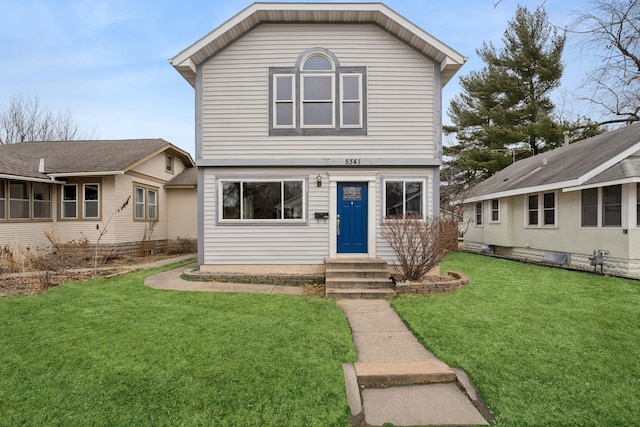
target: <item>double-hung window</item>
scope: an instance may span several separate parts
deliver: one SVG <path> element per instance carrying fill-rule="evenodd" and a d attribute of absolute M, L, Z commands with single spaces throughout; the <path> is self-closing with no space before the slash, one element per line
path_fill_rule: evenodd
<path fill-rule="evenodd" d="M 157 213 L 158 209 L 157 202 L 157 191 L 153 189 L 147 189 L 147 218 L 152 221 L 157 220 Z"/>
<path fill-rule="evenodd" d="M 606 186 L 602 188 L 602 226 L 621 226 L 622 222 L 622 185 Z"/>
<path fill-rule="evenodd" d="M 424 180 L 387 180 L 385 183 L 385 218 L 390 219 L 410 218 L 419 219 L 424 219 L 425 203 L 425 197 L 424 193 L 425 185 Z"/>
<path fill-rule="evenodd" d="M 341 121 L 340 126 L 343 128 L 358 128 L 362 127 L 362 74 L 340 74 L 341 84 L 340 83 L 341 108 Z"/>
<path fill-rule="evenodd" d="M 475 222 L 476 226 L 482 226 L 483 224 L 483 203 L 481 202 L 476 202 L 475 207 Z"/>
<path fill-rule="evenodd" d="M 2 179 L 0 179 L 0 220 L 2 220 L 6 219 L 6 180 Z"/>
<path fill-rule="evenodd" d="M 68 184 L 63 186 L 62 193 L 62 205 L 61 214 L 62 218 L 67 219 L 77 218 L 77 207 L 78 203 L 77 184 Z"/>
<path fill-rule="evenodd" d="M 491 222 L 499 222 L 500 220 L 499 211 L 500 203 L 499 199 L 492 199 L 491 202 Z"/>
<path fill-rule="evenodd" d="M 99 184 L 83 184 L 83 218 L 88 219 L 92 219 L 99 218 Z"/>
<path fill-rule="evenodd" d="M 547 192 L 532 194 L 526 196 L 526 223 L 528 227 L 552 227 L 556 226 L 557 211 L 556 204 L 556 192 Z"/>
<path fill-rule="evenodd" d="M 41 183 L 32 183 L 33 205 L 33 219 L 51 219 L 51 188 L 49 184 Z"/>
<path fill-rule="evenodd" d="M 158 220 L 158 189 L 154 187 L 149 187 L 145 185 L 134 185 L 134 220 L 143 220 L 154 221 Z"/>
<path fill-rule="evenodd" d="M 66 184 L 62 186 L 61 205 L 61 219 L 100 219 L 100 183 L 84 183 L 82 184 Z"/>
<path fill-rule="evenodd" d="M 640 183 L 637 183 L 636 186 L 636 224 L 639 228 L 640 226 Z"/>
<path fill-rule="evenodd" d="M 275 91 L 273 109 L 273 127 L 282 129 L 287 128 L 294 128 L 296 120 L 295 111 L 295 75 L 287 74 L 275 74 L 273 77 L 273 84 Z"/>
<path fill-rule="evenodd" d="M 313 55 L 305 61 L 300 75 L 301 95 L 301 128 L 312 127 L 318 128 L 322 127 L 335 128 L 335 74 L 333 65 L 325 56 L 319 55 Z"/>
<path fill-rule="evenodd" d="M 21 181 L 9 181 L 9 219 L 30 219 L 30 214 L 29 210 L 30 204 L 29 183 Z"/>
<path fill-rule="evenodd" d="M 585 189 L 581 191 L 581 227 L 598 227 L 598 188 L 592 188 L 590 189 Z"/>
<path fill-rule="evenodd" d="M 305 220 L 304 199 L 304 184 L 302 180 L 224 180 L 220 182 L 222 198 L 221 215 L 222 221 L 256 221 L 260 222 L 267 221 L 283 222 L 296 221 L 300 222 Z"/>
<path fill-rule="evenodd" d="M 366 135 L 366 67 L 341 67 L 335 55 L 325 49 L 315 48 L 300 55 L 294 67 L 270 67 L 270 135 Z"/>

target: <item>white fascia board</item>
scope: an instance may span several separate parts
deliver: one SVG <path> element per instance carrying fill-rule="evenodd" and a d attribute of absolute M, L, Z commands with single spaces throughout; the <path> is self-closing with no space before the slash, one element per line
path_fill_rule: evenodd
<path fill-rule="evenodd" d="M 488 194 L 469 198 L 464 200 L 465 203 L 484 201 L 485 200 L 498 199 L 513 196 L 535 193 L 548 191 L 562 189 L 566 187 L 572 187 L 578 184 L 575 180 L 566 181 L 537 186 L 524 188 L 520 188 L 506 191 Z"/>
<path fill-rule="evenodd" d="M 202 49 L 212 41 L 219 37 L 255 13 L 260 9 L 264 9 L 265 4 L 253 3 L 209 33 L 185 49 L 170 60 L 170 63 L 175 66 L 184 66 L 187 60 L 191 61 L 190 68 L 193 63 L 190 58 L 193 55 Z M 195 63 L 192 69 L 195 73 Z"/>
<path fill-rule="evenodd" d="M 52 177 L 51 179 L 39 178 L 19 176 L 7 174 L 0 174 L 0 179 L 4 179 L 24 181 L 32 182 L 45 183 L 64 184 L 66 181 L 57 181 Z"/>
<path fill-rule="evenodd" d="M 125 173 L 122 171 L 100 171 L 96 172 L 83 172 L 61 173 L 57 173 L 47 174 L 53 178 L 64 177 L 70 177 L 93 176 L 97 176 L 118 175 L 122 175 Z"/>
<path fill-rule="evenodd" d="M 256 23 L 264 22 L 287 21 L 286 13 L 293 11 L 303 11 L 368 12 L 376 12 L 395 22 L 406 30 L 441 52 L 446 58 L 442 63 L 442 67 L 454 64 L 462 65 L 466 62 L 467 58 L 383 4 L 379 3 L 285 3 L 254 3 L 243 10 L 169 60 L 174 67 L 188 66 L 195 72 L 195 64 L 187 62 L 191 57 L 209 44 L 245 21 L 251 19 L 252 15 L 262 12 L 271 12 L 268 19 L 257 18 Z M 378 23 L 384 27 L 383 23 Z"/>
<path fill-rule="evenodd" d="M 640 150 L 640 140 L 638 143 L 608 160 L 600 165 L 599 165 L 582 176 L 578 178 L 578 182 L 577 185 L 580 185 L 584 183 L 608 169 L 618 163 Z"/>
<path fill-rule="evenodd" d="M 447 65 L 454 64 L 452 63 L 463 65 L 466 61 L 468 59 L 421 28 L 417 26 L 388 7 L 381 3 L 377 3 L 378 11 L 399 24 L 403 27 L 428 43 L 438 50 L 443 53 L 446 57 L 441 63 L 441 71 Z"/>
<path fill-rule="evenodd" d="M 610 181 L 606 181 L 585 185 L 575 186 L 567 188 L 563 188 L 562 191 L 565 192 L 579 191 L 580 190 L 596 188 L 608 186 L 619 185 L 623 184 L 636 183 L 640 182 L 640 177 L 631 177 L 622 179 Z"/>

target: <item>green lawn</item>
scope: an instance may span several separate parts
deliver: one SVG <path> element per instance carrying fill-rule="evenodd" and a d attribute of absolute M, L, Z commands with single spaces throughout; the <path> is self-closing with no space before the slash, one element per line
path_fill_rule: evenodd
<path fill-rule="evenodd" d="M 0 299 L 0 426 L 28 425 L 93 426 L 286 426 L 348 426 L 348 412 L 341 363 L 356 360 L 348 323 L 333 301 L 296 296 L 159 291 L 145 287 L 141 281 L 151 272 L 140 272 L 110 280 L 98 279 L 67 284 L 41 295 Z"/>
<path fill-rule="evenodd" d="M 449 255 L 441 268 L 465 272 L 471 279 L 471 285 L 453 293 L 427 297 L 408 297 L 395 300 L 393 306 L 425 345 L 444 361 L 467 372 L 496 416 L 498 426 L 623 426 L 640 425 L 640 282 L 636 281 L 524 264 L 518 262 L 462 253 Z"/>

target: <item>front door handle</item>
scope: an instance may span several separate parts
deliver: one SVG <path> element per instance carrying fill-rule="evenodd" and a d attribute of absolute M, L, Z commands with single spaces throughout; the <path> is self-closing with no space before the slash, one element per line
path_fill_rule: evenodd
<path fill-rule="evenodd" d="M 336 224 L 337 236 L 340 236 L 340 215 L 337 215 Z"/>

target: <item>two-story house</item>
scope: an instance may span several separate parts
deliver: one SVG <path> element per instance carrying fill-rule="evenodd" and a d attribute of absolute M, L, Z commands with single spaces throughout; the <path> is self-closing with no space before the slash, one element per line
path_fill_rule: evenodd
<path fill-rule="evenodd" d="M 439 169 L 442 153 L 442 88 L 467 60 L 463 56 L 381 3 L 254 3 L 171 59 L 171 63 L 195 90 L 196 164 L 198 168 L 199 218 L 199 262 L 201 271 L 219 272 L 321 273 L 327 258 L 346 257 L 381 258 L 393 264 L 395 255 L 379 232 L 385 218 L 418 215 L 425 218 L 439 213 Z"/>

